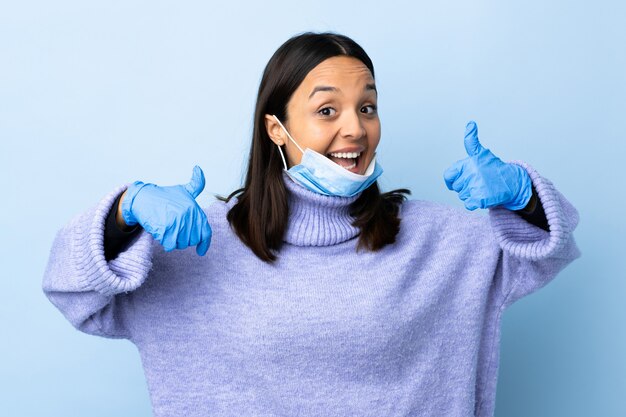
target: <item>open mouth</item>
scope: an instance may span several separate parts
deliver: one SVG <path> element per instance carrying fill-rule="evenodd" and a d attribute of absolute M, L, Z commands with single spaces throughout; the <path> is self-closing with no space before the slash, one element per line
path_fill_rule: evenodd
<path fill-rule="evenodd" d="M 362 153 L 360 152 L 344 152 L 340 153 L 331 153 L 327 154 L 327 157 L 339 165 L 348 170 L 353 172 L 357 172 Z"/>

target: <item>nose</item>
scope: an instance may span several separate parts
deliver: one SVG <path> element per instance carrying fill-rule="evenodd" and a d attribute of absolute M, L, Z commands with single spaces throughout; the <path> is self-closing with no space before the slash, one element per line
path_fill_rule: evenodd
<path fill-rule="evenodd" d="M 341 125 L 340 134 L 344 137 L 352 139 L 359 139 L 366 135 L 366 131 L 364 127 L 361 119 L 358 113 L 354 112 L 345 112 Z"/>

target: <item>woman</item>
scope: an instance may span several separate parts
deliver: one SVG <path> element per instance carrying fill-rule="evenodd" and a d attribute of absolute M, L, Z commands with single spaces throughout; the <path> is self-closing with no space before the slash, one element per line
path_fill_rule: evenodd
<path fill-rule="evenodd" d="M 580 254 L 572 235 L 579 214 L 548 180 L 523 162 L 504 163 L 479 143 L 475 122 L 466 127 L 465 146 L 468 157 L 453 164 L 443 175 L 447 186 L 458 193 L 468 210 L 489 209 L 489 216 L 477 216 L 462 210 L 424 201 L 407 200 L 403 189 L 381 194 L 376 182 L 383 170 L 375 158 L 380 135 L 374 68 L 367 54 L 351 39 L 334 33 L 305 33 L 286 41 L 269 60 L 259 88 L 247 177 L 243 188 L 202 210 L 194 200 L 204 187 L 204 175 L 196 166 L 189 184 L 165 187 L 139 181 L 116 188 L 92 209 L 77 217 L 57 233 L 43 283 L 44 292 L 76 328 L 88 334 L 131 340 L 141 353 L 155 416 L 257 415 L 452 416 L 493 416 L 502 311 L 518 299 L 542 287 Z"/>

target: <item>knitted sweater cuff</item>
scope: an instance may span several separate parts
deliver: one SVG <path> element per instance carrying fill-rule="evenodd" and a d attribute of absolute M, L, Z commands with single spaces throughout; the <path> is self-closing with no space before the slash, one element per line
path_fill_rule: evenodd
<path fill-rule="evenodd" d="M 536 190 L 541 203 L 544 209 L 549 227 L 549 232 L 531 224 L 515 213 L 502 207 L 489 208 L 489 218 L 496 237 L 502 249 L 518 257 L 533 260 L 537 260 L 551 257 L 566 244 L 579 221 L 579 216 L 577 211 L 554 186 L 549 180 L 543 177 L 528 164 L 522 161 L 508 161 L 520 166 L 527 171 Z"/>
<path fill-rule="evenodd" d="M 119 187 L 104 197 L 93 209 L 89 210 L 78 219 L 72 234 L 71 244 L 72 260 L 79 274 L 79 285 L 86 291 L 96 291 L 104 295 L 110 295 L 134 290 L 144 282 L 152 266 L 152 236 L 144 231 L 140 233 L 129 246 L 114 259 L 106 262 L 104 251 L 104 233 L 107 215 L 111 209 L 117 197 L 126 190 L 130 183 Z"/>

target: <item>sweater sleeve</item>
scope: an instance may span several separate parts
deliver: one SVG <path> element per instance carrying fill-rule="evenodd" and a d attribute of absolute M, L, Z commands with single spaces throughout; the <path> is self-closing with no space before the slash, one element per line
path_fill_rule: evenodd
<path fill-rule="evenodd" d="M 502 250 L 500 261 L 496 273 L 496 284 L 500 287 L 499 292 L 502 297 L 502 303 L 505 307 L 544 286 L 569 264 L 582 255 L 576 244 L 573 234 L 579 220 L 578 212 L 573 206 L 554 186 L 549 180 L 543 177 L 527 163 L 520 161 L 510 161 L 526 169 L 529 174 L 548 224 L 547 230 L 538 227 L 514 212 L 501 207 L 489 208 L 489 219 L 496 238 Z"/>
<path fill-rule="evenodd" d="M 152 236 L 143 230 L 131 239 L 125 248 L 113 259 L 106 261 L 104 250 L 104 233 L 107 216 L 117 198 L 122 194 L 129 184 L 116 189 L 107 195 L 95 206 L 75 217 L 56 233 L 44 273 L 42 288 L 47 297 L 76 329 L 89 334 L 112 338 L 131 338 L 129 323 L 129 312 L 133 309 L 127 307 L 129 300 L 128 293 L 139 287 L 145 280 L 152 266 Z"/>

